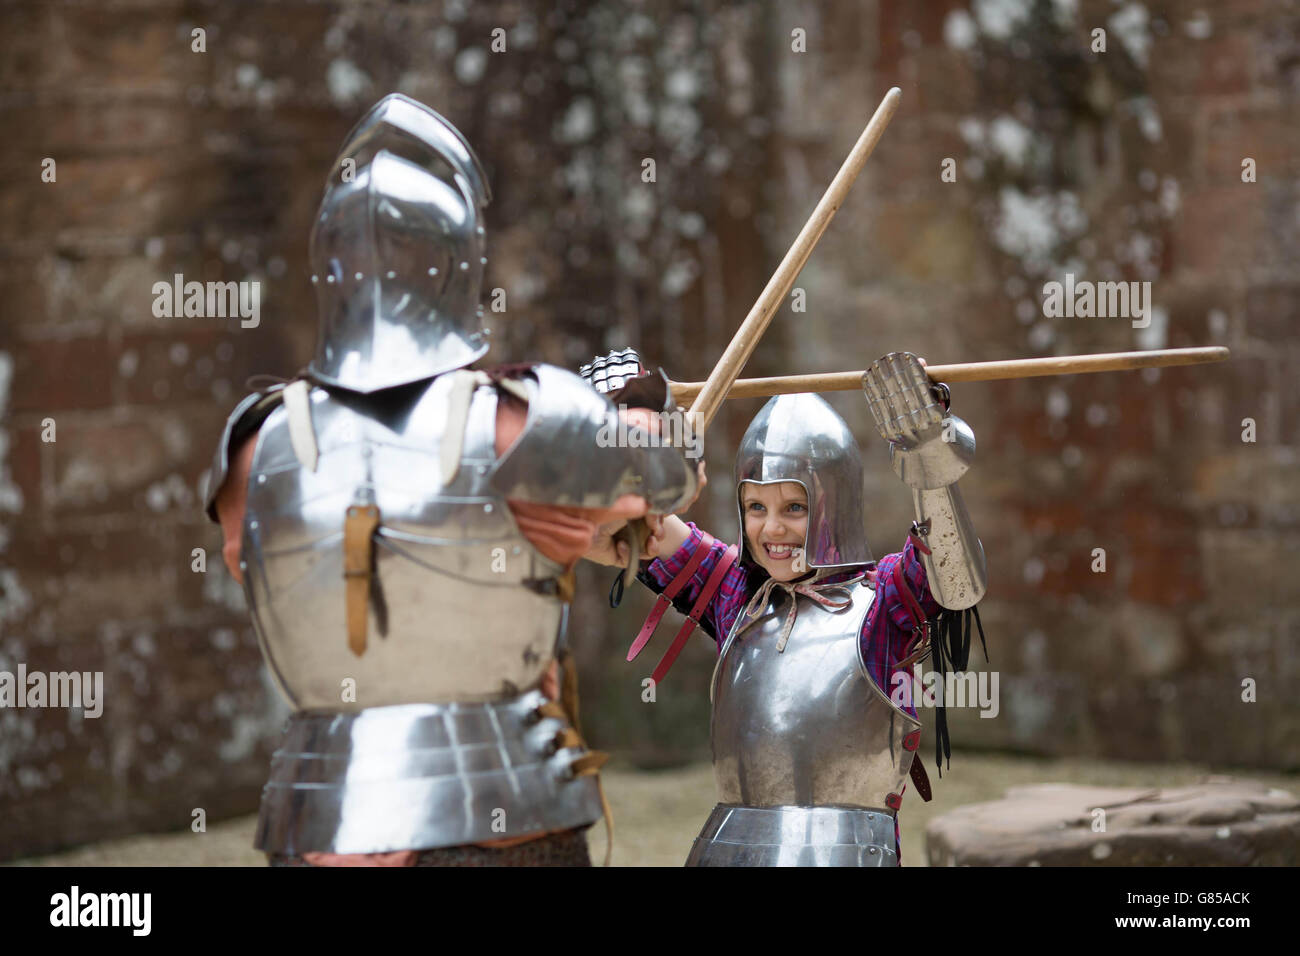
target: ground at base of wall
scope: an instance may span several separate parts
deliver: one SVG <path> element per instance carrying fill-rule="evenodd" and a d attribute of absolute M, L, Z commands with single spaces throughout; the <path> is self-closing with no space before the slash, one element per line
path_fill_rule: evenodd
<path fill-rule="evenodd" d="M 966 804 L 999 799 L 1008 787 L 1037 783 L 1063 783 L 1116 786 L 1180 786 L 1194 783 L 1212 774 L 1233 776 L 1300 793 L 1300 776 L 1182 764 L 1136 764 L 1078 759 L 1049 760 L 986 754 L 957 754 L 940 781 L 931 759 L 926 762 L 935 797 L 929 804 L 920 801 L 909 786 L 904 797 L 901 828 L 904 865 L 925 866 L 924 833 L 930 818 Z M 617 767 L 603 774 L 616 825 L 614 864 L 629 866 L 679 866 L 686 857 L 694 837 L 715 803 L 711 768 L 704 764 L 674 770 L 649 772 Z M 248 816 L 209 825 L 206 833 L 180 832 L 137 836 L 98 843 L 57 854 L 20 861 L 16 865 L 265 866 L 264 857 L 252 848 L 256 816 Z M 604 826 L 598 825 L 590 830 L 592 857 L 596 863 L 603 858 L 605 843 Z"/>

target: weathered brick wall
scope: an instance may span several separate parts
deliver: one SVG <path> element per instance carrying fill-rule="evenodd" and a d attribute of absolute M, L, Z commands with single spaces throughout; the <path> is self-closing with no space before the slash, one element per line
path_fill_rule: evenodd
<path fill-rule="evenodd" d="M 963 484 L 991 562 L 990 594 L 983 607 L 1003 704 L 998 720 L 963 714 L 953 733 L 958 742 L 1029 750 L 1296 768 L 1300 668 L 1297 658 L 1297 417 L 1296 272 L 1299 154 L 1300 22 L 1290 4 L 1223 3 L 1201 14 L 1182 4 L 1083 4 L 1063 4 L 881 5 L 859 25 L 841 22 L 826 60 L 792 59 L 777 148 L 792 167 L 824 168 L 847 148 L 854 131 L 839 105 L 898 82 L 910 97 L 808 273 L 810 337 L 798 363 L 822 368 L 842 364 L 825 342 L 854 342 L 867 357 L 890 348 L 908 348 L 938 361 L 1219 344 L 1233 349 L 1231 364 L 1199 368 L 956 386 L 954 407 L 979 435 L 979 463 Z M 1080 279 L 1150 281 L 1155 311 L 1145 330 L 1121 318 L 1044 318 L 1042 284 L 1068 272 Z M 877 549 L 898 547 L 907 499 L 881 461 L 867 479 L 887 521 L 870 522 Z M 817 177 L 791 196 L 790 217 L 809 204 Z M 842 407 L 867 437 L 869 422 L 855 398 Z M 1107 52 L 1089 51 L 1094 27 L 1107 29 Z M 956 158 L 956 182 L 940 181 L 942 157 Z M 1106 573 L 1093 573 L 1094 548 L 1106 549 Z M 1241 700 L 1245 678 L 1257 682 L 1255 703 Z M 1257 442 L 1242 442 L 1245 418 L 1255 421 Z M 1242 182 L 1246 157 L 1256 163 L 1256 182 Z M 835 130 L 822 150 L 813 131 Z"/>
<path fill-rule="evenodd" d="M 214 816 L 253 808 L 283 707 L 268 687 L 239 593 L 221 567 L 219 534 L 199 518 L 196 486 L 224 417 L 252 373 L 290 374 L 309 359 L 316 329 L 304 252 L 327 166 L 348 126 L 379 96 L 396 88 L 434 105 L 463 130 L 487 164 L 496 196 L 489 213 L 488 287 L 506 290 L 507 312 L 494 317 L 493 360 L 536 358 L 574 366 L 609 347 L 635 343 L 680 379 L 702 379 L 887 87 L 903 86 L 904 106 L 801 279 L 808 311 L 781 314 L 752 364 L 754 373 L 860 367 L 888 349 L 909 348 L 936 362 L 1217 342 L 1234 347 L 1233 363 L 1200 369 L 958 386 L 954 405 L 979 434 L 979 464 L 963 485 L 991 560 L 991 590 L 983 611 L 1002 691 L 998 720 L 958 716 L 958 744 L 1295 768 L 1298 610 L 1291 588 L 1298 540 L 1295 309 L 1300 18 L 1290 6 L 1232 0 L 1197 15 L 1174 3 L 788 4 L 566 3 L 544 13 L 527 4 L 41 2 L 6 4 L 0 36 L 0 170 L 0 669 L 104 671 L 107 701 L 98 721 L 63 710 L 0 710 L 0 858 L 138 829 L 184 826 L 197 806 Z M 651 707 L 621 653 L 649 602 L 638 593 L 613 615 L 601 608 L 610 573 L 587 568 L 574 618 L 589 726 L 597 743 L 646 764 L 706 755 L 708 647 L 691 647 Z M 1044 319 L 1040 288 L 1068 268 L 1083 278 L 1149 280 L 1161 318 L 1143 331 L 1120 319 Z M 259 280 L 262 321 L 154 318 L 152 285 L 178 272 L 190 280 Z M 869 465 L 869 532 L 878 555 L 899 546 L 910 509 L 857 395 L 832 398 L 860 434 Z M 733 402 L 716 424 L 708 458 L 713 478 L 702 524 L 733 534 L 729 476 L 735 443 L 759 402 Z M 1089 52 L 1091 27 L 1107 28 L 1107 53 Z M 1240 702 L 1242 678 L 1258 681 L 1258 702 Z M 942 158 L 956 159 L 957 182 L 940 181 Z M 1257 182 L 1241 182 L 1242 158 L 1257 160 Z M 1258 442 L 1240 441 L 1244 417 L 1257 421 Z M 1107 572 L 1089 571 L 1096 547 L 1107 549 Z M 207 573 L 193 571 L 193 548 L 206 549 Z M 643 159 L 656 160 L 656 182 L 642 182 Z M 44 158 L 57 161 L 55 182 L 41 181 Z M 205 29 L 206 52 L 193 52 L 192 29 Z M 499 26 L 508 49 L 490 51 Z"/>

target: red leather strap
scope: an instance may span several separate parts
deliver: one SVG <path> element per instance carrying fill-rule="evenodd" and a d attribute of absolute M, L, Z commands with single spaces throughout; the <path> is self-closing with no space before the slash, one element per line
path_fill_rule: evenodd
<path fill-rule="evenodd" d="M 914 627 L 921 628 L 926 624 L 926 617 L 923 610 L 907 585 L 902 569 L 903 562 L 900 560 L 893 565 L 892 574 L 892 579 L 914 623 Z"/>
<path fill-rule="evenodd" d="M 902 570 L 902 560 L 893 564 L 892 579 L 905 604 L 917 630 L 921 632 L 923 643 L 928 634 L 928 623 L 918 602 L 907 586 Z M 922 762 L 915 753 L 919 746 L 921 731 L 917 730 L 907 734 L 902 743 L 904 749 L 913 753 L 910 771 L 910 776 L 924 802 L 929 802 L 932 796 L 930 783 Z M 919 547 L 925 547 L 916 541 Z"/>
<path fill-rule="evenodd" d="M 714 540 L 710 535 L 702 533 L 702 539 L 685 566 L 672 580 L 656 600 L 655 604 L 629 649 L 626 660 L 630 662 L 636 658 L 652 636 L 672 600 L 691 578 L 709 551 Z"/>
<path fill-rule="evenodd" d="M 910 776 L 924 802 L 930 802 L 932 797 L 930 783 L 922 761 L 919 757 L 914 755 L 911 765 Z"/>
<path fill-rule="evenodd" d="M 693 632 L 709 602 L 720 586 L 726 574 L 738 558 L 738 549 L 734 546 L 729 546 L 711 573 L 684 623 L 669 648 L 660 661 L 652 675 L 652 679 L 656 685 L 661 681 L 673 664 L 689 637 Z"/>
<path fill-rule="evenodd" d="M 928 638 L 928 622 L 923 610 L 907 585 L 902 569 L 903 561 L 899 560 L 893 566 L 891 577 L 913 621 L 915 631 L 920 633 L 922 647 Z"/>

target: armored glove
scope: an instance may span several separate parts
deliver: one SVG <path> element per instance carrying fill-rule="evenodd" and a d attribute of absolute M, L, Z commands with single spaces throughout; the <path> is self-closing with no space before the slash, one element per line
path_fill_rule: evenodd
<path fill-rule="evenodd" d="M 880 435 L 890 442 L 892 467 L 902 480 L 912 488 L 916 518 L 911 529 L 921 552 L 931 592 L 940 605 L 954 611 L 971 607 L 981 599 L 987 589 L 984 553 L 955 482 L 969 469 L 975 453 L 975 438 L 967 423 L 947 412 L 950 397 L 946 386 L 932 384 L 918 357 L 908 352 L 896 352 L 882 357 L 863 373 L 863 388 Z"/>
<path fill-rule="evenodd" d="M 863 387 L 879 432 L 891 445 L 891 464 L 905 484 L 917 489 L 936 489 L 951 485 L 965 473 L 974 457 L 975 439 L 970 427 L 958 417 L 948 414 L 949 395 L 946 385 L 932 383 L 919 359 L 911 353 L 899 352 L 885 355 L 864 372 Z"/>
<path fill-rule="evenodd" d="M 606 356 L 596 356 L 591 363 L 581 367 L 578 374 L 593 387 L 617 405 L 665 411 L 671 410 L 671 394 L 662 370 L 657 374 L 648 371 L 635 350 L 630 348 L 612 351 Z M 612 584 L 609 596 L 610 607 L 618 607 L 626 587 L 635 578 L 650 530 L 644 518 L 635 518 L 613 534 L 614 548 L 621 541 L 628 545 L 628 563 Z"/>
<path fill-rule="evenodd" d="M 648 408 L 657 411 L 672 410 L 671 397 L 666 378 L 661 370 L 657 373 L 650 372 L 644 365 L 638 353 L 632 348 L 611 351 L 607 356 L 597 356 L 590 364 L 582 366 L 579 373 L 595 390 L 604 394 L 616 405 Z"/>

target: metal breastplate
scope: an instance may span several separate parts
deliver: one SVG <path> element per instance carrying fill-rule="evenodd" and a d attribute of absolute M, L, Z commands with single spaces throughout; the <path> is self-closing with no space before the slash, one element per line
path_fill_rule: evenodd
<path fill-rule="evenodd" d="M 893 704 L 867 673 L 858 651 L 861 629 L 876 592 L 856 583 L 848 588 L 852 604 L 841 610 L 828 609 L 798 594 L 797 618 L 782 654 L 774 649 L 791 597 L 779 588 L 764 612 L 747 626 L 738 621 L 723 647 L 713 678 L 712 747 L 720 803 L 697 840 L 690 862 L 695 865 L 888 865 L 894 853 L 893 811 L 885 808 L 887 794 L 900 792 L 910 769 L 913 752 L 903 748 L 903 738 L 922 725 Z M 761 807 L 765 812 L 742 812 Z"/>
<path fill-rule="evenodd" d="M 564 570 L 535 550 L 517 528 L 504 499 L 489 487 L 495 456 L 496 390 L 482 386 L 473 393 L 455 477 L 440 488 L 440 452 L 446 440 L 452 376 L 441 376 L 423 387 L 367 396 L 313 389 L 309 408 L 319 456 L 314 471 L 303 465 L 293 450 L 286 407 L 273 411 L 260 431 L 249 480 L 243 554 L 246 593 L 262 647 L 274 676 L 295 708 L 346 711 L 407 703 L 484 701 L 509 697 L 536 686 L 553 654 L 564 608 L 556 595 L 556 577 Z M 347 646 L 342 544 L 346 509 L 353 504 L 376 504 L 382 519 L 375 537 L 368 647 L 359 658 Z"/>

